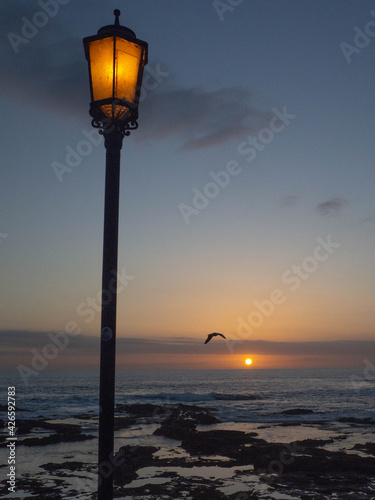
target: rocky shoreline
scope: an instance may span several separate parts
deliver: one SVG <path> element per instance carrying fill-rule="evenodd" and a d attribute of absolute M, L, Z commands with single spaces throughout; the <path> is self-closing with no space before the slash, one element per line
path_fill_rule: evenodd
<path fill-rule="evenodd" d="M 237 500 L 273 498 L 272 492 L 279 492 L 301 500 L 314 499 L 343 499 L 370 500 L 375 498 L 375 442 L 358 443 L 346 450 L 329 450 L 329 446 L 345 440 L 348 436 L 332 433 L 331 437 L 297 440 L 289 442 L 270 442 L 260 437 L 258 432 L 217 428 L 219 421 L 214 408 L 177 404 L 160 405 L 146 404 L 118 404 L 116 410 L 116 431 L 152 424 L 154 428 L 152 436 L 161 440 L 166 440 L 173 449 L 172 454 L 161 453 L 161 446 L 127 444 L 119 448 L 116 458 L 115 478 L 116 498 L 214 500 L 227 498 Z M 92 414 L 75 415 L 74 423 L 51 421 L 40 418 L 17 420 L 17 430 L 19 453 L 23 447 L 43 447 L 64 443 L 82 442 L 95 439 L 97 430 L 97 417 Z M 95 465 L 66 460 L 60 463 L 46 462 L 40 467 L 55 478 L 55 489 L 48 492 L 48 498 L 68 498 L 61 492 L 65 479 L 73 474 L 86 472 L 95 475 Z M 33 494 L 32 498 L 43 498 L 47 495 L 46 486 L 40 480 L 24 477 L 18 479 L 18 485 Z M 346 417 L 340 423 L 372 433 L 375 429 L 375 420 Z M 237 484 L 235 493 L 223 492 L 225 474 Z M 283 413 L 291 415 L 312 413 L 310 409 L 290 409 Z M 312 424 L 318 429 L 331 429 L 327 423 L 318 420 Z M 305 424 L 300 422 L 285 422 L 279 425 L 294 428 Z M 213 470 L 217 477 L 206 475 L 205 469 Z M 5 482 L 1 481 L 0 494 L 5 493 Z M 243 490 L 241 480 L 251 476 L 252 483 L 243 482 Z M 89 495 L 75 498 L 96 498 L 92 491 Z M 278 425 L 259 426 L 259 430 Z M 146 477 L 158 478 L 149 482 Z M 189 470 L 194 472 L 189 478 Z"/>
<path fill-rule="evenodd" d="M 207 408 L 192 407 L 187 405 L 176 405 L 153 434 L 181 441 L 180 447 L 196 458 L 194 465 L 207 465 L 209 456 L 219 456 L 228 458 L 228 462 L 220 463 L 220 467 L 230 467 L 252 465 L 256 474 L 260 474 L 267 483 L 280 487 L 301 489 L 302 498 L 315 498 L 303 492 L 307 487 L 316 498 L 325 498 L 324 494 L 340 493 L 340 499 L 345 494 L 350 498 L 363 498 L 368 494 L 371 499 L 374 493 L 372 486 L 375 479 L 375 457 L 374 442 L 355 446 L 369 456 L 360 456 L 354 453 L 336 452 L 325 450 L 324 445 L 334 442 L 334 439 L 306 439 L 302 441 L 293 441 L 288 444 L 275 442 L 271 443 L 257 437 L 257 433 L 232 430 L 197 430 L 197 426 L 211 425 L 219 421 Z M 162 461 L 154 456 L 157 449 L 150 447 L 135 447 L 125 446 L 120 449 L 119 453 L 127 457 L 126 465 L 116 470 L 116 478 L 119 483 L 127 484 L 137 477 L 136 471 L 142 467 L 159 466 L 185 466 L 192 461 L 173 458 Z M 345 420 L 353 425 L 375 425 L 375 421 L 350 418 Z M 312 410 L 291 409 L 284 414 L 308 414 Z M 242 498 L 259 498 L 255 492 L 243 492 Z M 144 414 L 142 405 L 138 405 L 136 416 L 140 417 Z M 218 492 L 213 497 L 211 492 L 207 498 L 227 498 Z M 147 405 L 147 415 L 152 411 L 151 405 Z M 124 408 L 134 414 L 135 408 Z M 213 459 L 211 465 L 219 463 Z M 238 495 L 232 498 L 240 498 Z"/>

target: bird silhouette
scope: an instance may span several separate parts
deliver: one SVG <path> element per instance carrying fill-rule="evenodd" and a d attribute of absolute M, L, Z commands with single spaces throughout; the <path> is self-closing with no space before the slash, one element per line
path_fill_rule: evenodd
<path fill-rule="evenodd" d="M 206 344 L 212 339 L 212 338 L 216 336 L 220 336 L 224 338 L 225 340 L 226 338 L 223 334 L 215 332 L 213 333 L 208 334 L 208 336 L 205 342 L 203 343 Z"/>

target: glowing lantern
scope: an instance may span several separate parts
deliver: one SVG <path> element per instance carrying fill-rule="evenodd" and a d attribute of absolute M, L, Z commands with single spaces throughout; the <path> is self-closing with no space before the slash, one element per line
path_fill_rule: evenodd
<path fill-rule="evenodd" d="M 138 39 L 133 31 L 119 24 L 120 10 L 115 10 L 115 24 L 102 27 L 95 36 L 84 38 L 85 55 L 88 62 L 91 94 L 90 114 L 95 120 L 102 121 L 107 118 L 112 121 L 135 122 L 138 116 L 138 107 L 144 67 L 147 63 L 148 43 Z"/>

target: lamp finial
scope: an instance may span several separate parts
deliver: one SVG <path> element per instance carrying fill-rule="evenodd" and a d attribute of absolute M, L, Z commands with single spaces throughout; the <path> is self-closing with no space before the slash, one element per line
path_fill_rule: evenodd
<path fill-rule="evenodd" d="M 119 17 L 121 13 L 119 9 L 115 9 L 114 12 L 115 17 L 115 21 L 114 25 L 117 26 L 119 26 L 120 25 L 119 21 Z"/>

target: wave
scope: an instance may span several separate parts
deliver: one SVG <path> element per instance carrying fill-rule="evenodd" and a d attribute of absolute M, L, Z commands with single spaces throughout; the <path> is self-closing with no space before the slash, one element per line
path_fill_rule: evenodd
<path fill-rule="evenodd" d="M 215 399 L 218 400 L 231 400 L 235 401 L 250 400 L 257 400 L 262 399 L 260 395 L 254 394 L 226 394 L 214 393 L 215 395 Z"/>
<path fill-rule="evenodd" d="M 165 402 L 193 402 L 216 401 L 245 401 L 262 399 L 258 394 L 229 394 L 212 392 L 208 393 L 194 393 L 190 392 L 178 393 L 167 393 L 161 392 L 156 394 L 131 395 L 128 399 L 138 399 L 157 400 Z"/>

